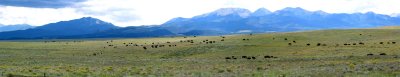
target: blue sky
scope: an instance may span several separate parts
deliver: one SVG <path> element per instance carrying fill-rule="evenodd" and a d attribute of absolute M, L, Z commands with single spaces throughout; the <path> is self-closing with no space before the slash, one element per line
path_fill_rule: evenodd
<path fill-rule="evenodd" d="M 400 13 L 400 0 L 0 0 L 0 24 L 10 25 L 17 24 L 28 24 L 38 26 L 59 21 L 64 21 L 89 16 L 101 19 L 102 20 L 107 21 L 119 26 L 133 26 L 146 25 L 161 24 L 175 17 L 190 17 L 213 11 L 220 8 L 245 8 L 253 11 L 259 8 L 266 8 L 272 11 L 275 11 L 287 7 L 300 7 L 312 11 L 320 10 L 331 13 L 346 13 L 365 12 L 372 11 L 377 13 L 395 16 Z"/>

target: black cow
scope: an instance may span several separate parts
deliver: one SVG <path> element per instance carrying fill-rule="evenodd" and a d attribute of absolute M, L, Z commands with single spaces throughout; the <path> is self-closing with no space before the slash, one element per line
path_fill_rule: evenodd
<path fill-rule="evenodd" d="M 142 48 L 146 50 L 148 48 L 144 47 Z"/>

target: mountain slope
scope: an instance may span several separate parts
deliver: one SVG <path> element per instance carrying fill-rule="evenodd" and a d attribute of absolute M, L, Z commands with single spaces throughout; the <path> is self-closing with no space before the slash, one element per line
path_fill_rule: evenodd
<path fill-rule="evenodd" d="M 163 27 L 175 33 L 182 33 L 187 32 L 193 30 L 209 30 L 214 31 L 227 33 L 235 31 L 242 29 L 252 29 L 252 27 L 250 26 L 246 26 L 246 24 L 243 19 L 247 18 L 252 14 L 249 10 L 241 8 L 222 8 L 212 12 L 193 17 L 194 18 L 182 19 L 181 17 L 179 21 L 176 20 L 179 18 L 175 18 L 174 21 L 169 21 L 166 23 L 162 24 L 162 28 Z"/>
<path fill-rule="evenodd" d="M 78 35 L 89 34 L 103 31 L 115 28 L 119 28 L 110 23 L 105 22 L 95 18 L 89 17 L 83 17 L 83 18 L 67 21 L 63 21 L 55 23 L 52 23 L 34 28 L 25 30 L 14 31 L 6 32 L 1 32 L 0 35 L 0 39 L 23 39 L 42 38 L 56 38 L 62 36 L 67 36 Z"/>
<path fill-rule="evenodd" d="M 90 34 L 80 35 L 73 36 L 61 37 L 64 38 L 124 38 L 141 37 L 156 37 L 169 36 L 173 36 L 177 35 L 173 33 L 168 30 L 164 29 L 160 27 L 154 26 L 131 26 L 133 27 L 128 27 L 113 29 L 111 29 L 100 32 Z"/>
<path fill-rule="evenodd" d="M 34 28 L 35 27 L 25 24 L 20 24 L 16 25 L 0 25 L 0 32 L 10 31 L 21 30 L 25 30 L 30 28 Z"/>

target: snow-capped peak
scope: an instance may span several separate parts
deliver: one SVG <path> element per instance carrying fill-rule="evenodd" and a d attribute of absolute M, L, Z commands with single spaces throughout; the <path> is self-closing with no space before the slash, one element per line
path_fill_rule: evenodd
<path fill-rule="evenodd" d="M 252 16 L 261 16 L 271 14 L 272 12 L 265 8 L 261 8 L 257 9 L 254 13 L 253 11 Z"/>
<path fill-rule="evenodd" d="M 248 16 L 252 13 L 248 10 L 243 8 L 223 8 L 216 10 L 210 13 L 208 13 L 200 16 L 207 16 L 212 15 L 221 16 L 234 15 L 238 15 L 243 18 L 249 17 Z"/>

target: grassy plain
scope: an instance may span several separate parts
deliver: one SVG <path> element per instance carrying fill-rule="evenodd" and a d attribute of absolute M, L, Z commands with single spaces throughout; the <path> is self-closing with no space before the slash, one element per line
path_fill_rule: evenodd
<path fill-rule="evenodd" d="M 260 77 L 266 76 L 273 77 L 286 77 L 301 76 L 324 77 L 336 76 L 357 77 L 400 77 L 400 29 L 381 29 L 363 29 L 341 30 L 326 30 L 299 32 L 281 33 L 233 35 L 219 36 L 187 36 L 187 38 L 181 37 L 141 38 L 109 39 L 82 39 L 60 40 L 24 40 L 0 41 L 0 76 L 50 76 L 83 77 L 89 76 L 94 77 L 146 76 L 162 77 L 186 77 L 190 76 L 203 77 L 213 76 Z M 166 45 L 163 47 L 151 48 L 151 45 Z M 212 44 L 205 44 L 205 40 L 216 42 Z M 252 59 L 242 58 L 242 56 L 254 57 L 257 59 Z M 274 56 L 278 58 L 264 58 L 264 56 Z M 193 43 L 179 41 L 193 40 Z M 143 50 L 144 45 L 147 49 Z M 316 45 L 320 42 L 320 46 Z M 369 56 L 366 54 L 374 54 Z M 233 59 L 233 56 L 238 59 Z M 50 41 L 45 43 L 44 41 Z M 232 58 L 226 59 L 228 57 Z"/>

